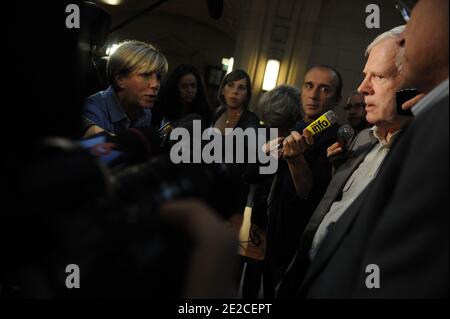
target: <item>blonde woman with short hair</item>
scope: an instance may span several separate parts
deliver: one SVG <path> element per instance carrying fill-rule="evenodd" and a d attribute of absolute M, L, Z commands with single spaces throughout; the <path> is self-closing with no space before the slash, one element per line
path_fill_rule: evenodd
<path fill-rule="evenodd" d="M 109 58 L 107 66 L 107 77 L 110 85 L 106 91 L 99 92 L 87 98 L 83 116 L 85 132 L 85 137 L 104 131 L 113 134 L 117 134 L 131 127 L 146 127 L 151 125 L 152 114 L 151 109 L 154 105 L 160 86 L 161 78 L 167 73 L 168 63 L 164 55 L 151 44 L 133 40 L 123 42 Z"/>

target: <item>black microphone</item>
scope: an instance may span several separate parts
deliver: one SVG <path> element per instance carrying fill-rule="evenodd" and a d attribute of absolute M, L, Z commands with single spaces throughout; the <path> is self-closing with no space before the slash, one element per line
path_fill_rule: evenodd
<path fill-rule="evenodd" d="M 219 19 L 222 17 L 223 13 L 223 0 L 207 0 L 207 5 L 209 14 L 211 18 L 215 19 Z"/>
<path fill-rule="evenodd" d="M 168 122 L 158 130 L 151 127 L 139 128 L 131 128 L 115 136 L 111 136 L 107 141 L 115 145 L 114 149 L 123 152 L 125 156 L 123 158 L 127 164 L 135 164 L 143 162 L 153 157 L 169 151 L 171 146 L 177 142 L 175 141 L 170 141 L 170 134 L 174 128 L 183 128 L 187 130 L 192 137 L 192 134 L 195 120 L 201 120 L 201 116 L 196 114 L 190 114 L 174 122 Z"/>
<path fill-rule="evenodd" d="M 355 135 L 355 131 L 349 124 L 345 124 L 340 126 L 337 132 L 337 139 L 339 146 L 343 149 L 343 153 L 333 156 L 329 158 L 330 163 L 336 168 L 343 164 L 349 157 L 351 153 L 348 150 L 350 146 L 353 141 Z"/>
<path fill-rule="evenodd" d="M 172 122 L 168 122 L 158 130 L 152 127 L 130 128 L 116 135 L 111 135 L 105 132 L 93 136 L 79 141 L 80 145 L 88 150 L 91 154 L 109 167 L 116 167 L 122 165 L 132 165 L 144 162 L 156 156 L 170 151 L 171 146 L 178 142 L 170 140 L 170 135 L 173 129 L 178 128 L 183 128 L 188 131 L 191 137 L 193 137 L 194 125 L 194 121 L 203 119 L 200 115 L 194 114 L 190 114 L 177 121 Z"/>
<path fill-rule="evenodd" d="M 344 149 L 342 150 L 347 150 L 353 140 L 355 134 L 355 130 L 348 124 L 341 125 L 337 132 L 337 138 L 339 145 Z"/>
<path fill-rule="evenodd" d="M 115 162 L 113 166 L 120 164 L 125 164 L 130 165 L 143 162 L 161 153 L 161 142 L 162 138 L 159 132 L 152 127 L 145 127 L 141 128 L 130 128 L 114 136 L 107 137 L 107 142 L 113 144 L 113 149 L 122 153 L 120 160 Z"/>

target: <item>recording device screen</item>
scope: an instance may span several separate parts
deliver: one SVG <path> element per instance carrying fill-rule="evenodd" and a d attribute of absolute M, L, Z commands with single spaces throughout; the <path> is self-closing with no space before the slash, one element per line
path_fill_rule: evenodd
<path fill-rule="evenodd" d="M 111 165 L 123 155 L 123 153 L 114 149 L 115 145 L 113 143 L 107 142 L 108 133 L 102 132 L 91 137 L 78 141 L 79 145 L 88 150 L 91 154 L 99 159 L 103 163 L 107 165 Z"/>

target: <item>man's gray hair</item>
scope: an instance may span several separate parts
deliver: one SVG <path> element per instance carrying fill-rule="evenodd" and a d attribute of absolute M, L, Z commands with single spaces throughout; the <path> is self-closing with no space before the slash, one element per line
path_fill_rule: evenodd
<path fill-rule="evenodd" d="M 266 93 L 261 97 L 256 112 L 265 124 L 274 128 L 278 128 L 284 130 L 289 130 L 295 123 L 300 113 L 301 101 L 301 97 L 300 90 L 295 87 L 287 85 L 281 85 Z"/>
<path fill-rule="evenodd" d="M 369 44 L 366 50 L 366 56 L 368 57 L 375 46 L 388 39 L 395 39 L 399 38 L 400 34 L 404 32 L 406 27 L 407 26 L 403 25 L 394 28 L 380 35 L 373 40 L 371 44 Z M 402 70 L 403 64 L 404 48 L 400 46 L 396 59 L 396 66 L 399 72 Z"/>

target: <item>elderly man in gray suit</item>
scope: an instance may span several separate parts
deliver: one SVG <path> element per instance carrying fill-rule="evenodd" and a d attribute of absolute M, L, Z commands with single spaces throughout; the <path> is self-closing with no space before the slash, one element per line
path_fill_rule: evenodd
<path fill-rule="evenodd" d="M 407 87 L 414 87 L 427 95 L 411 109 L 415 120 L 403 130 L 375 178 L 330 229 L 314 258 L 309 265 L 308 246 L 315 234 L 314 224 L 320 224 L 319 218 L 313 218 L 309 232 L 304 233 L 299 254 L 283 280 L 278 297 L 337 298 L 448 298 L 449 278 L 449 134 L 449 84 L 448 80 L 449 68 L 449 0 L 419 0 L 415 5 L 404 33 L 397 38 L 397 45 L 404 50 L 403 73 Z M 411 108 L 410 104 L 402 108 Z"/>
<path fill-rule="evenodd" d="M 291 297 L 284 292 L 293 291 L 289 287 L 299 286 L 310 263 L 315 257 L 327 235 L 329 230 L 343 215 L 350 206 L 376 176 L 393 143 L 405 125 L 411 121 L 412 117 L 399 115 L 396 106 L 396 92 L 402 88 L 404 80 L 401 73 L 403 52 L 396 42 L 406 27 L 400 26 L 378 36 L 368 47 L 366 53 L 368 59 L 363 72 L 365 77 L 358 90 L 362 94 L 364 94 L 367 114 L 366 119 L 373 127 L 360 132 L 346 152 L 346 161 L 337 168 L 334 176 L 324 196 L 313 215 L 302 236 L 297 254 L 289 270 L 290 275 L 289 280 L 283 280 L 280 290 L 279 297 Z M 340 144 L 335 144 L 327 150 L 330 157 L 336 156 L 344 151 Z"/>

